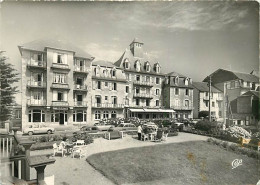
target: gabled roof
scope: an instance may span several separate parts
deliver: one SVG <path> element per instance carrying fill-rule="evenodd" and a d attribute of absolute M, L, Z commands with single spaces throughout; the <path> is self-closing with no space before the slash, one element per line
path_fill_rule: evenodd
<path fill-rule="evenodd" d="M 209 91 L 209 87 L 207 82 L 193 82 L 192 86 L 202 92 L 208 92 Z M 215 93 L 222 92 L 220 91 L 214 87 L 212 85 L 211 87 L 211 92 Z"/>
<path fill-rule="evenodd" d="M 259 92 L 257 91 L 249 91 L 241 95 L 243 96 L 248 95 L 252 95 L 257 97 L 258 99 L 259 97 Z"/>
<path fill-rule="evenodd" d="M 157 59 L 153 56 L 147 53 L 143 53 L 143 57 L 142 58 L 136 57 L 134 57 L 131 51 L 132 50 L 126 49 L 122 55 L 120 58 L 118 58 L 120 59 L 113 64 L 121 68 L 125 68 L 124 67 L 123 65 L 125 60 L 128 59 L 130 66 L 129 70 L 132 71 L 136 71 L 134 67 L 137 60 L 139 61 L 141 65 L 141 69 L 140 72 L 147 72 L 144 69 L 144 64 L 148 61 L 151 67 L 151 71 L 148 73 L 154 74 L 152 73 L 156 74 L 158 73 L 153 72 L 153 69 L 154 65 L 158 63 L 160 65 Z M 160 72 L 159 74 L 164 74 Z"/>
<path fill-rule="evenodd" d="M 167 76 L 171 76 L 176 77 L 176 76 L 184 78 L 188 78 L 187 77 L 183 75 L 173 71 L 173 72 L 168 73 Z"/>
<path fill-rule="evenodd" d="M 132 42 L 132 43 L 137 42 L 138 43 L 142 43 L 143 45 L 143 43 L 140 39 L 136 38 L 135 37 L 133 41 Z"/>
<path fill-rule="evenodd" d="M 256 76 L 252 74 L 247 73 L 237 72 L 232 71 L 223 69 L 219 69 L 217 70 L 203 80 L 203 82 L 205 82 L 209 81 L 209 76 L 211 76 L 213 85 L 214 84 L 216 83 L 220 83 L 233 80 L 240 79 L 244 81 L 250 82 L 254 82 L 259 83 L 259 77 Z"/>
<path fill-rule="evenodd" d="M 98 65 L 102 67 L 112 67 L 110 68 L 116 67 L 112 62 L 101 60 L 97 60 L 99 61 L 95 61 L 91 64 L 94 65 L 98 66 L 96 65 Z"/>
<path fill-rule="evenodd" d="M 40 39 L 42 40 L 37 40 L 23 44 L 17 47 L 19 47 L 19 49 L 26 49 L 38 51 L 46 51 L 46 48 L 50 48 L 57 49 L 74 52 L 76 57 L 78 57 L 90 59 L 94 60 L 94 57 L 90 55 L 90 54 L 79 48 L 68 42 L 63 40 L 47 39 Z"/>

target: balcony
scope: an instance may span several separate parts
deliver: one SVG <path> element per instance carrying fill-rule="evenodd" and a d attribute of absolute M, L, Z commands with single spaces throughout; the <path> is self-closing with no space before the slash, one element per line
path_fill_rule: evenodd
<path fill-rule="evenodd" d="M 135 98 L 139 98 L 152 99 L 153 98 L 150 94 L 142 93 L 136 93 L 132 96 Z"/>
<path fill-rule="evenodd" d="M 119 104 L 105 103 L 94 103 L 93 105 L 92 103 L 92 108 L 109 108 L 116 109 L 120 109 L 124 108 L 124 104 Z"/>
<path fill-rule="evenodd" d="M 191 110 L 194 108 L 191 106 L 170 106 L 171 109 L 178 110 Z"/>
<path fill-rule="evenodd" d="M 72 90 L 77 91 L 87 92 L 88 90 L 87 86 L 86 85 L 82 85 L 76 84 L 74 85 L 74 89 Z"/>
<path fill-rule="evenodd" d="M 55 89 L 59 89 L 70 90 L 69 85 L 67 84 L 53 83 L 52 84 L 51 88 Z"/>
<path fill-rule="evenodd" d="M 133 84 L 139 86 L 153 87 L 153 83 L 149 82 L 141 81 L 134 81 Z"/>
<path fill-rule="evenodd" d="M 31 80 L 27 81 L 27 87 L 30 88 L 46 88 L 46 82 L 40 81 L 34 81 Z"/>
<path fill-rule="evenodd" d="M 74 103 L 74 107 L 87 107 L 87 102 L 81 101 L 75 101 Z"/>
<path fill-rule="evenodd" d="M 51 67 L 57 69 L 61 69 L 70 71 L 69 65 L 65 64 L 55 63 L 53 63 Z"/>
<path fill-rule="evenodd" d="M 46 100 L 42 100 L 28 99 L 27 101 L 27 105 L 30 107 L 35 106 L 46 106 Z"/>
<path fill-rule="evenodd" d="M 127 80 L 123 78 L 112 77 L 108 75 L 109 76 L 92 76 L 92 79 L 102 80 L 111 81 L 125 82 L 126 84 Z"/>
<path fill-rule="evenodd" d="M 52 106 L 63 107 L 68 107 L 69 105 L 70 104 L 66 101 L 52 101 Z"/>
<path fill-rule="evenodd" d="M 87 74 L 89 73 L 86 67 L 80 66 L 74 66 L 74 72 L 73 70 L 74 73 Z"/>
<path fill-rule="evenodd" d="M 27 67 L 31 69 L 46 69 L 46 61 L 41 61 L 31 60 L 27 63 Z"/>

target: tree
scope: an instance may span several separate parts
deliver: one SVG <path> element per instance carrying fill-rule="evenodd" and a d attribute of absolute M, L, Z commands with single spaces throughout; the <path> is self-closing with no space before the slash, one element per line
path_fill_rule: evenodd
<path fill-rule="evenodd" d="M 200 111 L 198 115 L 199 118 L 203 117 L 204 118 L 208 117 L 209 115 L 209 111 Z"/>
<path fill-rule="evenodd" d="M 0 127 L 4 128 L 4 123 L 9 119 L 12 113 L 12 109 L 11 106 L 15 103 L 15 99 L 14 95 L 18 92 L 17 87 L 18 86 L 13 86 L 13 83 L 19 81 L 18 74 L 11 64 L 7 63 L 7 58 L 3 55 L 4 51 L 0 51 Z"/>

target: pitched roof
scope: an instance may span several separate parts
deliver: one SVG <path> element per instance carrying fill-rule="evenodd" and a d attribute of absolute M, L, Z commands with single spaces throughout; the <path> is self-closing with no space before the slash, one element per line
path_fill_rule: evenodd
<path fill-rule="evenodd" d="M 206 82 L 193 82 L 192 86 L 202 92 L 208 92 L 209 90 L 208 83 Z M 214 87 L 212 85 L 211 88 L 211 92 L 215 93 L 220 92 L 222 91 L 220 91 Z"/>
<path fill-rule="evenodd" d="M 259 92 L 257 91 L 249 91 L 243 94 L 242 95 L 242 96 L 249 95 L 253 95 L 257 97 L 258 99 L 259 97 Z"/>
<path fill-rule="evenodd" d="M 134 43 L 132 42 L 142 43 L 143 45 L 143 43 L 140 39 L 136 38 L 133 38 L 135 39 L 131 42 Z"/>
<path fill-rule="evenodd" d="M 141 64 L 141 68 L 140 72 L 147 72 L 144 69 L 144 64 L 148 61 L 151 67 L 151 71 L 148 73 L 154 74 L 158 74 L 154 72 L 153 71 L 154 64 L 158 64 L 157 63 L 160 65 L 158 61 L 155 57 L 148 53 L 143 53 L 143 57 L 142 58 L 136 57 L 134 57 L 131 51 L 132 50 L 126 49 L 122 55 L 119 59 L 119 60 L 114 63 L 114 65 L 119 66 L 117 67 L 123 68 L 123 64 L 126 58 L 127 60 L 128 58 L 130 65 L 130 69 L 128 70 L 135 71 L 136 71 L 134 67 L 137 60 L 139 60 L 140 64 Z M 163 73 L 158 73 L 161 74 Z"/>
<path fill-rule="evenodd" d="M 185 78 L 187 77 L 183 75 L 173 71 L 169 73 L 168 72 L 167 76 L 176 76 Z"/>
<path fill-rule="evenodd" d="M 116 67 L 112 62 L 101 60 L 97 60 L 99 61 L 95 61 L 91 64 L 94 65 L 98 65 L 104 67 L 112 67 L 110 68 Z"/>
<path fill-rule="evenodd" d="M 207 82 L 209 80 L 209 76 L 213 77 L 212 78 L 212 83 L 220 83 L 232 80 L 239 79 L 249 82 L 259 82 L 259 77 L 258 77 L 255 75 L 247 73 L 237 72 L 232 71 L 223 69 L 219 69 L 217 70 L 203 80 L 203 82 Z"/>
<path fill-rule="evenodd" d="M 94 59 L 94 57 L 90 55 L 90 54 L 83 50 L 66 41 L 62 40 L 48 39 L 39 39 L 41 40 L 37 40 L 23 44 L 17 47 L 22 48 L 32 50 L 41 51 L 45 51 L 47 47 L 48 48 L 61 49 L 59 50 L 71 51 L 75 53 L 75 56 L 84 58 L 93 59 Z"/>

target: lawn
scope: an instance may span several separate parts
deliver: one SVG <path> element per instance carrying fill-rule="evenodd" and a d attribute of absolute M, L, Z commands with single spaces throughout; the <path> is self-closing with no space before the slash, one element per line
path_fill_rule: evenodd
<path fill-rule="evenodd" d="M 181 184 L 185 185 L 190 184 L 222 184 L 220 185 L 229 184 L 244 184 L 242 185 L 256 184 L 258 180 L 258 163 L 257 159 L 249 158 L 246 156 L 236 154 L 219 147 L 203 141 L 193 141 L 195 142 L 190 142 L 171 144 L 165 144 L 153 146 L 127 149 L 115 151 L 96 154 L 87 158 L 87 160 L 92 166 L 103 174 L 108 178 L 117 184 L 124 184 L 128 183 L 133 184 Z M 243 161 L 242 165 L 234 169 L 233 170 L 231 164 L 234 159 L 242 159 Z"/>

